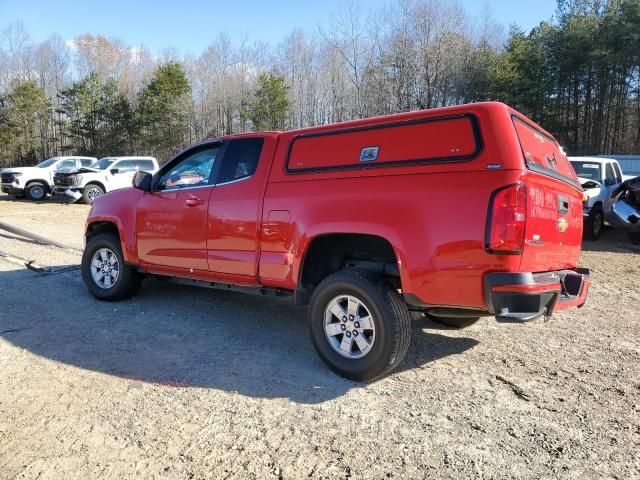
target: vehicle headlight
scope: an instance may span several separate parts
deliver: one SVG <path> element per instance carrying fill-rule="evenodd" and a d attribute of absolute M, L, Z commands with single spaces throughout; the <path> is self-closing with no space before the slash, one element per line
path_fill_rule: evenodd
<path fill-rule="evenodd" d="M 74 184 L 81 184 L 83 179 L 82 175 L 76 175 L 75 178 Z"/>

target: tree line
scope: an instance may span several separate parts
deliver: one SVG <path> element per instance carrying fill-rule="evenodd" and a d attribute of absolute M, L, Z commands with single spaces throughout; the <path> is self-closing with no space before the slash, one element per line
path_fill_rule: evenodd
<path fill-rule="evenodd" d="M 253 130 L 290 129 L 385 114 L 487 100 L 505 101 L 552 132 L 570 154 L 640 153 L 640 0 L 559 0 L 555 15 L 527 32 L 513 24 L 507 32 L 492 19 L 490 10 L 472 20 L 456 0 L 398 0 L 379 11 L 364 11 L 355 4 L 348 5 L 313 32 L 293 30 L 276 46 L 244 39 L 235 44 L 227 34 L 219 34 L 199 56 L 181 55 L 169 47 L 155 56 L 143 46 L 130 46 L 119 40 L 87 33 L 68 42 L 55 35 L 36 45 L 19 22 L 0 32 L 0 161 L 4 166 L 29 164 L 59 154 L 86 154 L 96 156 L 127 154 L 155 155 L 162 162 L 189 144 L 208 137 Z"/>

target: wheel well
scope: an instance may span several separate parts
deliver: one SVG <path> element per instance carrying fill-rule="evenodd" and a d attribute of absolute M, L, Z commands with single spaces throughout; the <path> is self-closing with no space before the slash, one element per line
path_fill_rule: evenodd
<path fill-rule="evenodd" d="M 341 233 L 322 235 L 313 239 L 305 254 L 300 274 L 300 279 L 296 293 L 298 303 L 307 303 L 314 288 L 327 276 L 345 268 L 350 268 L 374 271 L 388 276 L 396 288 L 400 288 L 400 277 L 397 259 L 392 246 L 387 240 L 380 236 L 364 234 L 347 234 Z"/>
<path fill-rule="evenodd" d="M 30 179 L 25 185 L 25 189 L 29 187 L 32 183 L 38 183 L 42 184 L 45 189 L 45 190 L 48 194 L 51 190 L 50 186 L 47 181 L 39 179 Z"/>
<path fill-rule="evenodd" d="M 89 224 L 86 230 L 85 237 L 87 242 L 92 238 L 97 235 L 103 233 L 112 233 L 120 239 L 118 227 L 113 223 L 104 221 L 100 221 Z"/>
<path fill-rule="evenodd" d="M 101 182 L 97 181 L 90 181 L 84 186 L 83 191 L 89 186 L 91 185 L 95 185 L 99 186 L 106 194 L 106 188 Z"/>

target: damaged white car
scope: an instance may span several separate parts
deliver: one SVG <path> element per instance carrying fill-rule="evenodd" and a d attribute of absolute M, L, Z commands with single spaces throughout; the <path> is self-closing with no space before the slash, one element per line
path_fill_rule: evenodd
<path fill-rule="evenodd" d="M 81 199 L 84 203 L 91 204 L 95 198 L 107 192 L 131 186 L 134 174 L 138 171 L 144 171 L 154 174 L 159 168 L 158 162 L 154 157 L 140 156 L 123 156 L 119 157 L 104 157 L 94 163 L 90 166 L 77 169 L 71 172 L 65 172 L 57 173 L 53 179 L 54 186 L 52 190 L 52 195 L 66 195 L 77 201 Z"/>
<path fill-rule="evenodd" d="M 612 197 L 613 204 L 612 211 L 611 222 L 614 227 L 627 231 L 631 242 L 640 246 L 640 177 L 636 177 L 625 181 L 613 192 Z"/>
<path fill-rule="evenodd" d="M 47 159 L 32 167 L 5 168 L 0 171 L 1 189 L 5 193 L 19 197 L 25 197 L 30 200 L 35 201 L 44 200 L 53 188 L 53 178 L 56 173 L 70 171 L 93 164 L 97 158 L 78 156 L 61 156 Z"/>
<path fill-rule="evenodd" d="M 581 185 L 587 197 L 583 210 L 584 220 L 584 235 L 591 240 L 598 240 L 606 221 L 609 224 L 613 205 L 611 195 L 622 183 L 626 179 L 618 162 L 614 159 L 595 157 L 568 157 L 579 179 Z"/>

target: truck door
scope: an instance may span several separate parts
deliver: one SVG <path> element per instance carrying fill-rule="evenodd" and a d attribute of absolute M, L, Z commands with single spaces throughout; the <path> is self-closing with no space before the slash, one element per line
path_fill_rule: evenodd
<path fill-rule="evenodd" d="M 190 271 L 199 270 L 208 271 L 206 244 L 207 218 L 207 210 L 210 196 L 213 189 L 213 169 L 218 154 L 222 147 L 220 143 L 199 146 L 185 152 L 160 170 L 151 192 L 143 194 L 138 206 L 136 221 L 138 254 L 142 265 L 179 268 Z"/>
<path fill-rule="evenodd" d="M 210 199 L 208 214 L 208 228 L 207 239 L 208 267 L 210 271 L 246 281 L 256 281 L 259 255 L 259 241 L 260 221 L 262 213 L 262 203 L 266 180 L 275 148 L 275 140 L 269 137 L 254 136 L 229 140 L 217 175 L 216 184 Z"/>

